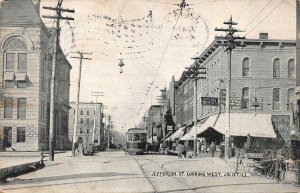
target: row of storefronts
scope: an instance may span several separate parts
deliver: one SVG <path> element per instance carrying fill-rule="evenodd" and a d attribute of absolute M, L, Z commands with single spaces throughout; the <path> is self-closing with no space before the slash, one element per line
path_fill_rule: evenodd
<path fill-rule="evenodd" d="M 201 54 L 197 56 L 200 67 L 206 69 L 205 79 L 197 79 L 197 93 L 194 93 L 193 80 L 188 78 L 191 72 L 187 70 L 183 72 L 181 77 L 177 80 L 173 76 L 167 92 L 168 101 L 166 105 L 169 113 L 165 112 L 164 121 L 165 125 L 157 128 L 165 131 L 161 133 L 161 141 L 166 140 L 169 144 L 178 143 L 178 140 L 185 141 L 189 146 L 193 146 L 193 140 L 196 133 L 199 142 L 209 144 L 213 142 L 219 145 L 224 142 L 226 136 L 230 136 L 231 144 L 237 147 L 241 147 L 247 140 L 247 136 L 251 136 L 252 144 L 256 149 L 273 148 L 288 145 L 291 134 L 300 132 L 294 127 L 290 126 L 293 121 L 292 110 L 294 105 L 293 100 L 296 84 L 296 65 L 295 61 L 296 53 L 296 42 L 289 40 L 279 40 L 269 39 L 267 33 L 259 34 L 259 39 L 248 39 L 242 40 L 242 44 L 246 47 L 233 50 L 231 61 L 231 92 L 229 97 L 230 103 L 230 115 L 225 104 L 228 85 L 228 54 L 226 53 L 218 40 L 214 40 Z M 197 94 L 197 130 L 193 124 L 195 119 L 194 110 L 194 98 Z M 166 116 L 171 118 L 173 120 L 166 120 Z"/>

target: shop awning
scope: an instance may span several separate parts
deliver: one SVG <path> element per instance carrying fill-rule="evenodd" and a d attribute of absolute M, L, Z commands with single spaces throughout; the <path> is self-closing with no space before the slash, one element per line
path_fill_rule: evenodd
<path fill-rule="evenodd" d="M 201 133 L 210 127 L 213 127 L 215 123 L 216 122 L 218 117 L 216 115 L 212 115 L 214 116 L 210 116 L 203 124 L 198 124 L 197 127 L 197 135 Z M 194 138 L 195 131 L 195 127 L 193 127 L 191 131 L 179 139 L 182 140 L 193 140 Z"/>
<path fill-rule="evenodd" d="M 13 81 L 15 78 L 15 73 L 13 72 L 5 72 L 4 75 L 4 81 L 8 81 L 6 80 L 10 81 Z"/>
<path fill-rule="evenodd" d="M 230 134 L 233 136 L 246 136 L 249 134 L 253 137 L 257 137 L 276 138 L 276 135 L 274 131 L 271 119 L 271 114 L 262 114 L 246 113 L 240 114 L 236 113 L 232 113 L 231 115 L 230 113 Z M 228 117 L 227 114 L 221 114 L 217 121 L 215 127 L 214 125 L 214 129 L 223 134 L 227 133 L 226 132 L 226 126 Z"/>
<path fill-rule="evenodd" d="M 171 135 L 171 136 L 166 139 L 166 141 L 175 141 L 177 139 L 181 138 L 183 135 L 185 131 L 185 128 L 188 126 L 183 126 L 185 127 L 182 127 L 176 130 L 176 132 Z"/>
<path fill-rule="evenodd" d="M 17 81 L 26 81 L 27 75 L 27 73 L 17 73 L 16 80 Z"/>
<path fill-rule="evenodd" d="M 249 134 L 253 137 L 257 137 L 276 138 L 276 134 L 275 134 L 271 120 L 271 114 L 262 114 L 238 113 L 230 113 L 230 136 L 246 136 Z M 227 128 L 227 123 L 228 117 L 226 113 L 218 115 L 214 115 L 208 118 L 206 122 L 200 126 L 197 130 L 197 136 L 203 132 L 209 128 L 212 128 L 218 132 L 225 135 Z M 192 140 L 194 137 L 194 127 L 191 132 L 181 138 L 180 140 Z"/>

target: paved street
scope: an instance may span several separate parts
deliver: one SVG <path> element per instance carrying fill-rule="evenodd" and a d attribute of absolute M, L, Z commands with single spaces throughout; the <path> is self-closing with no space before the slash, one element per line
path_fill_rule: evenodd
<path fill-rule="evenodd" d="M 8 182 L 0 185 L 1 192 L 26 192 L 30 193 L 39 192 L 75 192 L 99 192 L 299 192 L 299 189 L 289 184 L 277 184 L 276 181 L 261 176 L 239 177 L 207 177 L 191 176 L 161 177 L 155 176 L 150 172 L 179 171 L 216 172 L 230 172 L 232 167 L 232 163 L 226 163 L 222 160 L 218 158 L 213 158 L 187 159 L 179 160 L 176 156 L 158 155 L 152 155 L 130 156 L 121 151 L 117 152 L 102 152 L 93 157 L 83 157 L 71 158 L 70 152 L 56 155 L 56 162 L 48 163 L 46 167 L 40 170 L 17 177 L 12 179 Z"/>

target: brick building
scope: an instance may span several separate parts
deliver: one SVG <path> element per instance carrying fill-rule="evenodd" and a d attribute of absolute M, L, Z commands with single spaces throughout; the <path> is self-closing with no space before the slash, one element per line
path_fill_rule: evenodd
<path fill-rule="evenodd" d="M 260 34 L 260 39 L 246 39 L 241 42 L 247 47 L 241 48 L 237 48 L 232 51 L 231 80 L 230 106 L 231 112 L 231 135 L 240 135 L 245 136 L 250 133 L 259 137 L 274 137 L 274 132 L 283 139 L 288 137 L 289 133 L 290 111 L 290 100 L 294 94 L 295 82 L 295 48 L 296 44 L 295 41 L 285 40 L 278 40 L 268 39 L 268 34 Z M 212 128 L 223 134 L 226 132 L 226 124 L 225 103 L 227 84 L 227 78 L 229 73 L 228 66 L 228 54 L 224 52 L 224 48 L 218 45 L 218 40 L 214 40 L 200 56 L 198 62 L 200 66 L 206 68 L 206 79 L 202 79 L 198 80 L 198 121 L 200 121 L 198 129 L 198 134 L 205 131 L 208 128 Z M 206 105 L 203 103 L 204 97 L 209 98 L 217 98 L 219 105 Z M 188 135 L 180 139 L 193 139 L 193 131 Z M 189 80 L 186 80 L 182 83 L 188 85 Z M 245 121 L 247 119 L 251 121 Z"/>
<path fill-rule="evenodd" d="M 49 140 L 49 120 L 50 98 L 50 82 L 52 63 L 54 31 L 47 28 L 42 21 L 39 14 L 40 8 L 39 0 L 11 0 L 4 1 L 0 8 L 0 40 L 1 44 L 0 55 L 0 78 L 1 82 L 0 87 L 1 94 L 0 103 L 0 150 L 4 150 L 11 147 L 19 151 L 35 151 L 48 148 Z M 64 149 L 69 145 L 68 140 L 68 122 L 69 100 L 70 71 L 72 67 L 59 47 L 58 58 L 60 58 L 57 70 L 55 104 L 55 129 L 56 149 Z"/>
<path fill-rule="evenodd" d="M 80 102 L 78 106 L 78 114 L 77 133 L 76 131 L 77 137 L 77 141 L 80 136 L 83 141 L 83 145 L 88 145 L 92 143 L 92 133 L 94 125 L 94 120 L 96 120 L 95 130 L 94 141 L 95 145 L 99 145 L 100 143 L 104 143 L 105 138 L 103 120 L 103 107 L 102 103 L 97 103 L 96 106 L 96 115 L 95 112 L 95 103 L 90 103 Z M 75 113 L 76 105 L 75 101 L 70 103 L 71 108 L 69 114 L 69 140 L 71 140 L 72 142 L 73 136 L 73 132 L 75 120 Z"/>

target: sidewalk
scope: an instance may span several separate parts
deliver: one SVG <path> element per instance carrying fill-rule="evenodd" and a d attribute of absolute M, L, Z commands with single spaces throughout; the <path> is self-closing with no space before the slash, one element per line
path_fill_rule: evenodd
<path fill-rule="evenodd" d="M 39 152 L 16 152 L 13 151 L 9 152 L 0 152 L 0 181 L 2 181 L 9 177 L 12 177 L 17 176 L 21 174 L 36 170 L 37 169 L 43 167 L 40 162 L 41 160 L 41 153 Z M 62 151 L 56 151 L 55 154 L 64 152 Z M 48 158 L 44 158 L 45 161 Z"/>

